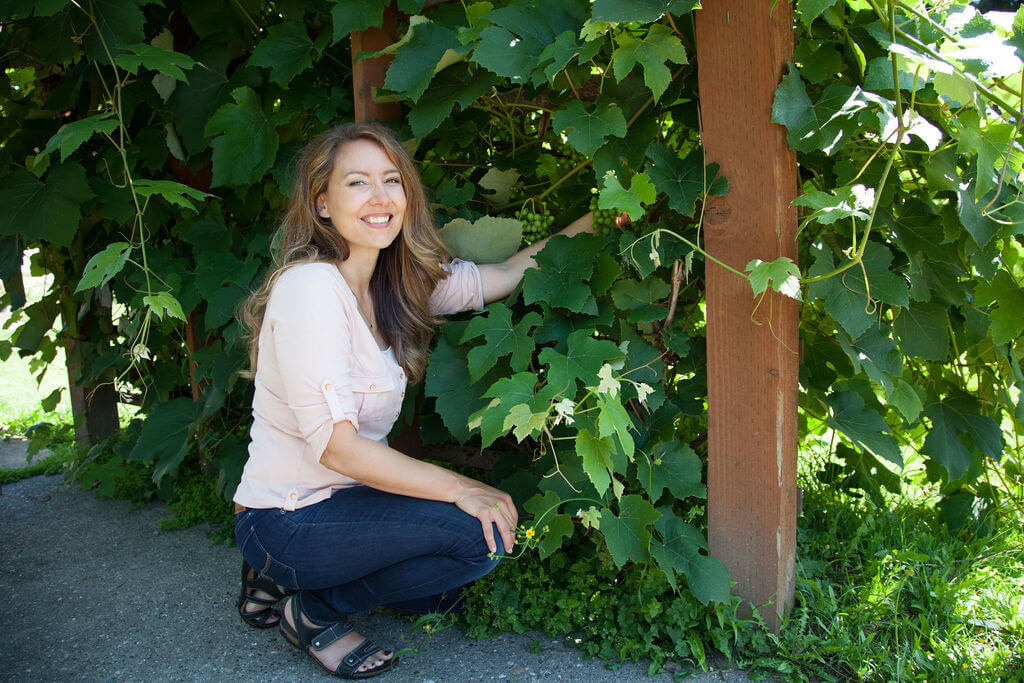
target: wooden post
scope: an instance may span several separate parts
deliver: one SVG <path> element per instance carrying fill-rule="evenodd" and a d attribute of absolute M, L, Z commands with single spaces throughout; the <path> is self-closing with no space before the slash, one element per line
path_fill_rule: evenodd
<path fill-rule="evenodd" d="M 61 313 L 63 326 L 68 337 L 64 347 L 70 399 L 75 429 L 75 441 L 80 446 L 89 447 L 117 432 L 120 427 L 117 408 L 118 396 L 112 380 L 95 386 L 81 385 L 82 365 L 92 359 L 96 348 L 88 339 L 113 334 L 111 319 L 111 302 L 109 289 L 104 286 L 93 291 L 89 301 L 89 306 L 83 316 L 78 316 L 77 303 L 70 295 L 65 286 Z"/>
<path fill-rule="evenodd" d="M 394 2 L 384 9 L 382 27 L 353 32 L 350 37 L 353 69 L 354 112 L 356 121 L 398 121 L 401 117 L 401 109 L 398 103 L 378 103 L 373 100 L 373 87 L 383 87 L 387 69 L 393 58 L 387 55 L 371 59 L 355 59 L 360 52 L 376 52 L 392 44 L 397 41 L 397 22 L 398 14 Z"/>
<path fill-rule="evenodd" d="M 758 608 L 770 629 L 777 631 L 793 600 L 795 555 L 797 410 L 798 386 L 798 302 L 772 292 L 758 306 L 747 280 L 710 262 L 706 264 L 707 312 L 709 454 L 708 497 L 710 550 L 729 567 L 735 592 Z M 773 6 L 760 0 L 712 0 L 695 14 L 703 143 L 709 160 L 719 163 L 729 182 L 729 196 L 710 201 L 705 211 L 705 244 L 709 254 L 741 271 L 751 259 L 796 258 L 796 211 L 790 204 L 797 194 L 796 155 L 786 147 L 784 128 L 770 122 L 774 92 L 793 53 L 792 8 L 788 0 L 780 0 Z"/>

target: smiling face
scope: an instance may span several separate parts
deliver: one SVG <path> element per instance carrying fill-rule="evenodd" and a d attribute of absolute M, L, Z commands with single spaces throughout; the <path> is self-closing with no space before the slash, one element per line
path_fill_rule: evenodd
<path fill-rule="evenodd" d="M 350 255 L 363 254 L 374 256 L 393 242 L 401 230 L 406 207 L 406 197 L 402 176 L 395 163 L 389 159 L 383 148 L 373 141 L 358 139 L 342 145 L 337 151 L 327 190 L 316 198 L 317 215 L 330 220 L 337 232 L 348 242 Z"/>

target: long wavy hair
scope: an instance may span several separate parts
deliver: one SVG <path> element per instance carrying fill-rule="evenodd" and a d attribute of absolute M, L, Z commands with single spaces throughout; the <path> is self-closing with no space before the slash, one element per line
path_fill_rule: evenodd
<path fill-rule="evenodd" d="M 406 208 L 400 235 L 380 253 L 369 285 L 381 334 L 394 350 L 399 363 L 413 383 L 422 378 L 429 344 L 437 321 L 430 313 L 427 303 L 436 285 L 446 274 L 442 266 L 451 260 L 437 234 L 421 179 L 413 162 L 389 129 L 378 123 L 346 123 L 324 132 L 305 146 L 296 163 L 294 187 L 274 241 L 273 265 L 261 286 L 244 301 L 240 314 L 249 348 L 250 364 L 248 376 L 254 375 L 257 362 L 259 333 L 271 291 L 281 274 L 293 266 L 314 262 L 340 263 L 349 257 L 349 246 L 328 218 L 321 217 L 316 210 L 316 200 L 328 187 L 339 149 L 347 143 L 362 139 L 377 143 L 399 171 L 406 196 Z"/>

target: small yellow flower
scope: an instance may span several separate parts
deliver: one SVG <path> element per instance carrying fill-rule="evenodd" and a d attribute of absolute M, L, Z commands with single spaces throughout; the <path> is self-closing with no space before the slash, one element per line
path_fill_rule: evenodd
<path fill-rule="evenodd" d="M 431 624 L 427 624 L 424 626 L 424 630 L 428 631 L 431 630 Z"/>
<path fill-rule="evenodd" d="M 525 533 L 526 537 L 529 538 L 533 538 L 535 535 L 535 530 L 532 526 L 531 528 L 527 529 Z"/>

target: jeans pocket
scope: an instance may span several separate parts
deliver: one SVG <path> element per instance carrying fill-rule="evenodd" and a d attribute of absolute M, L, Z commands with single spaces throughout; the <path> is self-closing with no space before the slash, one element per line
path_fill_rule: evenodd
<path fill-rule="evenodd" d="M 295 570 L 291 567 L 276 560 L 267 551 L 258 536 L 255 527 L 251 527 L 244 532 L 244 539 L 239 535 L 239 547 L 246 562 L 261 575 L 266 577 L 282 588 L 295 591 L 298 587 Z"/>

